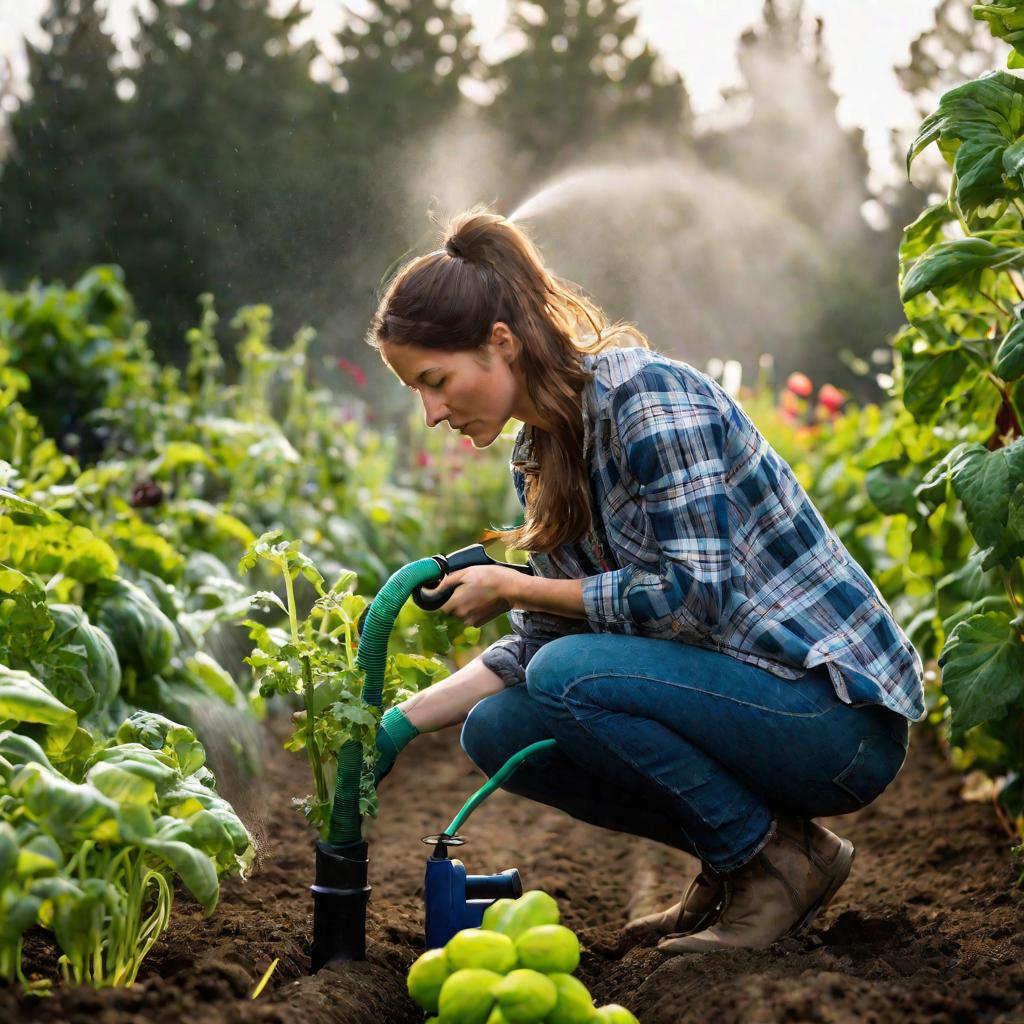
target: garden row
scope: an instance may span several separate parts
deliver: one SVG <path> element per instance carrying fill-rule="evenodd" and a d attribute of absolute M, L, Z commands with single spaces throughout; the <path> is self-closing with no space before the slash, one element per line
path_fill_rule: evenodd
<path fill-rule="evenodd" d="M 360 616 L 371 594 L 402 563 L 455 542 L 459 515 L 440 516 L 433 503 L 449 500 L 472 453 L 431 443 L 404 473 L 398 452 L 363 423 L 363 405 L 307 389 L 306 332 L 284 353 L 269 347 L 269 310 L 254 307 L 240 312 L 239 384 L 227 387 L 213 334 L 216 317 L 207 299 L 201 326 L 189 334 L 191 356 L 184 374 L 154 365 L 116 269 L 96 267 L 73 287 L 33 287 L 21 294 L 0 294 L 0 914 L 0 975 L 41 991 L 51 979 L 22 976 L 22 937 L 36 924 L 53 932 L 64 977 L 97 985 L 128 985 L 169 921 L 176 876 L 208 913 L 215 907 L 220 879 L 246 870 L 254 855 L 248 834 L 228 802 L 217 794 L 203 744 L 215 746 L 233 773 L 260 770 L 243 739 L 254 731 L 267 697 L 309 690 L 318 713 L 315 732 L 300 723 L 289 746 L 307 751 L 318 786 L 306 809 L 318 824 L 331 783 L 336 750 L 352 735 L 371 742 L 377 718 L 360 705 L 355 653 Z M 445 616 L 427 616 L 410 606 L 399 619 L 386 680 L 386 700 L 411 692 L 449 671 L 437 656 L 480 642 L 479 631 L 458 629 L 453 649 Z M 506 484 L 507 467 L 473 473 L 477 501 Z M 447 494 L 420 478 L 441 468 L 449 481 Z M 363 811 L 376 810 L 368 773 Z M 335 580 L 330 588 L 301 544 Z M 424 523 L 446 522 L 446 529 L 428 536 Z M 240 576 L 252 569 L 256 592 Z"/>

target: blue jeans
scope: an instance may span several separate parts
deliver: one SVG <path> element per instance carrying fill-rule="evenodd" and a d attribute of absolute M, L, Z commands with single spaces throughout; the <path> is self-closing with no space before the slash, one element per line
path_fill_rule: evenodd
<path fill-rule="evenodd" d="M 900 715 L 879 705 L 848 705 L 840 702 L 824 665 L 792 682 L 723 654 L 675 641 L 614 634 L 586 634 L 561 637 L 545 644 L 527 665 L 526 682 L 483 699 L 472 708 L 461 731 L 462 748 L 489 777 L 514 753 L 537 740 L 555 738 L 558 746 L 527 759 L 503 785 L 506 790 L 558 808 L 590 824 L 646 837 L 689 852 L 719 871 L 731 871 L 750 860 L 773 834 L 777 813 L 807 818 L 845 814 L 871 803 L 897 775 L 906 756 L 909 722 Z"/>

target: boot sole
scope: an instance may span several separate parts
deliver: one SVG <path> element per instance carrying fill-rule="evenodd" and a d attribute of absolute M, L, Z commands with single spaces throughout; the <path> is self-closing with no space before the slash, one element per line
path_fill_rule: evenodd
<path fill-rule="evenodd" d="M 811 905 L 802 917 L 787 931 L 783 937 L 789 937 L 798 934 L 810 925 L 816 917 L 831 901 L 848 877 L 851 870 L 855 852 L 853 843 L 844 838 L 841 842 L 841 847 L 833 863 L 838 868 L 829 886 L 819 899 Z"/>

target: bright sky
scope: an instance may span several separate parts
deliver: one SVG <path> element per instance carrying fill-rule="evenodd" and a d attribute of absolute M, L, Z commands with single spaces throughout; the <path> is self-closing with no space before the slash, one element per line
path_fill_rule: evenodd
<path fill-rule="evenodd" d="M 892 127 L 916 127 L 918 118 L 909 99 L 901 90 L 892 67 L 907 60 L 910 42 L 931 25 L 937 0 L 804 0 L 807 11 L 824 19 L 824 36 L 833 66 L 833 86 L 840 97 L 838 113 L 841 124 L 865 129 L 874 185 L 895 180 L 899 173 L 890 157 L 889 134 Z M 764 0 L 638 0 L 641 30 L 683 75 L 697 115 L 711 115 L 721 102 L 720 89 L 738 81 L 735 47 L 738 35 L 759 20 Z M 42 36 L 37 23 L 49 0 L 0 0 L 0 56 L 10 55 L 16 78 L 23 76 L 22 36 L 38 41 Z M 509 43 L 500 37 L 507 13 L 507 0 L 455 0 L 456 5 L 472 14 L 486 59 L 500 56 Z M 345 0 L 301 0 L 302 7 L 312 12 L 304 27 L 304 35 L 315 35 L 329 49 L 332 32 L 342 20 Z M 136 0 L 108 0 L 108 25 L 122 47 L 132 34 Z M 289 9 L 293 0 L 273 0 L 277 9 Z M 359 0 L 347 4 L 358 11 Z"/>

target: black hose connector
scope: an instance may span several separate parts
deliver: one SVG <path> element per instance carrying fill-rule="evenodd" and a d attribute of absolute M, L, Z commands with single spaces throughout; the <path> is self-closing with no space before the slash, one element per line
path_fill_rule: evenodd
<path fill-rule="evenodd" d="M 311 954 L 311 975 L 332 962 L 365 960 L 365 941 L 366 909 L 371 887 L 368 883 L 368 846 L 365 841 L 336 849 L 318 840 L 316 844 L 316 865 L 315 884 L 311 887 L 314 903 L 313 942 Z"/>

